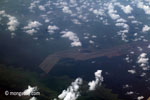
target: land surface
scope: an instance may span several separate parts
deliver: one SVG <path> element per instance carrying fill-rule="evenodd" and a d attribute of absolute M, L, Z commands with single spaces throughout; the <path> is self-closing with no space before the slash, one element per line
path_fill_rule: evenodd
<path fill-rule="evenodd" d="M 55 54 L 51 54 L 43 60 L 43 61 L 39 66 L 44 72 L 49 73 L 51 70 L 60 59 L 67 58 L 71 58 L 75 60 L 85 60 L 101 57 L 105 56 L 109 58 L 116 56 L 120 56 L 126 54 L 127 54 L 133 50 L 136 55 L 140 53 L 141 51 L 138 49 L 136 48 L 139 47 L 144 48 L 144 51 L 142 52 L 150 52 L 150 51 L 147 47 L 150 43 L 150 41 L 146 41 L 148 42 L 137 42 L 127 43 L 123 45 L 116 46 L 111 48 L 103 49 L 85 49 L 81 48 L 68 50 L 63 51 L 54 53 Z"/>

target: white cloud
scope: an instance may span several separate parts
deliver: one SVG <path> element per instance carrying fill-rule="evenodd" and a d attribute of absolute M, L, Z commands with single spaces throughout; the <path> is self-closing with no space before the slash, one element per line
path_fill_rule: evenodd
<path fill-rule="evenodd" d="M 140 76 L 143 77 L 147 74 L 143 72 Z"/>
<path fill-rule="evenodd" d="M 147 48 L 149 48 L 150 50 L 150 46 L 149 44 Z"/>
<path fill-rule="evenodd" d="M 39 5 L 39 9 L 42 11 L 45 11 L 46 10 L 44 6 L 43 5 Z"/>
<path fill-rule="evenodd" d="M 64 13 L 72 14 L 72 11 L 68 8 L 70 7 L 64 6 L 62 10 Z"/>
<path fill-rule="evenodd" d="M 32 35 L 35 33 L 37 33 L 37 31 L 42 24 L 40 22 L 36 21 L 30 21 L 28 24 L 28 25 L 23 28 L 27 34 Z"/>
<path fill-rule="evenodd" d="M 129 19 L 135 19 L 135 17 L 133 16 L 128 16 Z"/>
<path fill-rule="evenodd" d="M 129 64 L 130 60 L 129 56 L 128 55 L 125 59 Z"/>
<path fill-rule="evenodd" d="M 36 21 L 30 21 L 27 26 L 24 27 L 24 29 L 28 29 L 37 28 L 42 25 L 40 22 Z"/>
<path fill-rule="evenodd" d="M 140 1 L 138 1 L 137 7 L 142 9 L 146 12 L 145 13 L 149 15 L 150 13 L 150 7 L 146 5 L 144 5 L 144 3 Z"/>
<path fill-rule="evenodd" d="M 97 38 L 97 36 L 96 35 L 92 35 L 92 38 Z"/>
<path fill-rule="evenodd" d="M 72 19 L 72 21 L 75 25 L 76 24 L 80 25 L 81 24 L 78 19 Z"/>
<path fill-rule="evenodd" d="M 138 63 L 147 63 L 148 59 L 147 57 L 146 59 L 146 55 L 148 54 L 145 53 L 141 53 L 143 54 L 140 54 L 139 58 L 138 56 L 139 60 L 138 58 Z"/>
<path fill-rule="evenodd" d="M 8 28 L 8 30 L 13 32 L 14 31 L 16 30 L 19 24 L 19 23 L 16 17 L 6 14 L 4 10 L 2 10 L 1 12 L 0 10 L 0 15 L 4 16 L 2 17 L 7 17 L 9 20 L 8 24 L 7 22 Z"/>
<path fill-rule="evenodd" d="M 1 10 L 0 13 L 0 15 L 5 15 L 6 14 L 4 10 Z"/>
<path fill-rule="evenodd" d="M 99 86 L 102 84 L 103 80 L 103 76 L 100 74 L 102 74 L 102 70 L 97 70 L 95 73 L 95 80 L 92 81 L 88 83 L 89 87 L 90 92 L 91 91 L 96 89 L 96 86 L 100 85 Z"/>
<path fill-rule="evenodd" d="M 38 4 L 40 3 L 40 0 L 36 0 L 36 1 L 31 2 L 29 8 L 32 13 L 33 11 L 33 7 L 34 9 L 37 5 Z"/>
<path fill-rule="evenodd" d="M 120 6 L 124 13 L 129 14 L 131 13 L 133 9 L 130 5 L 124 6 L 125 5 L 120 5 Z"/>
<path fill-rule="evenodd" d="M 60 29 L 55 25 L 51 26 L 53 25 L 49 25 L 48 28 L 48 32 L 51 34 L 55 32 L 53 31 Z"/>
<path fill-rule="evenodd" d="M 150 27 L 148 25 L 144 25 L 143 29 L 142 27 L 142 32 L 145 32 L 150 31 Z"/>
<path fill-rule="evenodd" d="M 15 31 L 17 27 L 19 24 L 18 20 L 14 17 L 12 16 L 8 16 L 9 22 L 6 24 L 10 27 L 7 28 L 11 31 Z"/>
<path fill-rule="evenodd" d="M 26 30 L 26 33 L 30 35 L 34 35 L 32 34 L 36 33 L 38 32 L 34 29 L 29 29 L 31 30 Z"/>
<path fill-rule="evenodd" d="M 124 13 L 129 14 L 132 12 L 133 8 L 129 5 L 125 6 L 121 4 L 118 2 L 116 2 L 115 5 L 119 6 L 123 11 Z"/>
<path fill-rule="evenodd" d="M 69 40 L 73 41 L 71 44 L 72 47 L 78 46 L 82 46 L 82 45 L 77 35 L 76 34 L 76 33 L 69 31 L 63 31 L 60 33 L 64 34 L 60 37 L 67 38 L 69 38 Z"/>
<path fill-rule="evenodd" d="M 31 100 L 37 100 L 36 97 L 32 97 L 32 98 L 29 99 Z"/>
<path fill-rule="evenodd" d="M 124 23 L 117 23 L 114 25 L 121 27 L 125 28 L 123 29 L 128 29 L 129 28 L 128 24 Z"/>
<path fill-rule="evenodd" d="M 134 74 L 137 72 L 134 70 L 128 70 L 129 73 Z"/>
<path fill-rule="evenodd" d="M 133 24 L 142 24 L 140 21 L 134 20 L 130 22 Z"/>
<path fill-rule="evenodd" d="M 137 100 L 141 100 L 145 98 L 143 96 L 139 96 L 138 98 L 137 96 Z"/>
<path fill-rule="evenodd" d="M 45 23 L 51 22 L 50 21 L 47 17 L 45 20 Z"/>
<path fill-rule="evenodd" d="M 15 33 L 11 33 L 11 38 L 13 38 L 17 35 Z"/>
<path fill-rule="evenodd" d="M 128 42 L 127 38 L 126 40 L 127 36 L 126 33 L 128 33 L 129 29 L 129 28 L 128 24 L 124 23 L 116 23 L 115 25 L 118 27 L 122 27 L 123 29 L 124 30 L 120 30 L 118 33 L 118 35 L 120 35 L 123 41 Z"/>
<path fill-rule="evenodd" d="M 89 39 L 89 37 L 87 36 L 85 36 L 84 39 Z"/>
<path fill-rule="evenodd" d="M 97 15 L 104 15 L 104 11 L 101 9 L 97 10 L 96 8 L 94 11 L 93 9 L 93 13 Z"/>
<path fill-rule="evenodd" d="M 137 47 L 139 51 L 143 51 L 144 50 L 140 47 Z"/>
<path fill-rule="evenodd" d="M 118 18 L 116 22 L 123 23 L 127 22 L 125 19 L 121 18 L 119 20 Z"/>
<path fill-rule="evenodd" d="M 68 90 L 63 90 L 63 91 L 58 97 L 59 99 L 64 100 L 76 100 L 79 96 L 80 95 L 79 90 L 80 86 L 82 83 L 82 79 L 80 78 L 78 78 L 73 82 L 71 84 L 67 89 Z M 56 99 L 55 98 L 55 100 L 56 100 Z"/>
<path fill-rule="evenodd" d="M 31 94 L 32 93 L 36 91 L 37 91 L 37 87 L 33 87 L 29 86 L 27 87 L 29 88 L 23 91 L 23 95 L 25 95 L 30 96 Z"/>
<path fill-rule="evenodd" d="M 123 88 L 127 88 L 131 87 L 127 84 L 123 86 Z"/>
<path fill-rule="evenodd" d="M 70 3 L 75 4 L 76 2 L 76 0 L 70 0 Z"/>
<path fill-rule="evenodd" d="M 135 93 L 132 91 L 130 91 L 125 94 L 130 95 L 131 95 Z"/>
<path fill-rule="evenodd" d="M 117 10 L 114 10 L 114 6 L 111 2 L 108 7 L 108 13 L 110 17 L 114 20 L 121 18 L 119 17 L 121 16 L 117 14 Z"/>
<path fill-rule="evenodd" d="M 89 41 L 90 44 L 94 44 L 94 41 L 90 40 Z"/>
<path fill-rule="evenodd" d="M 120 35 L 123 41 L 128 42 L 126 33 L 128 33 L 129 29 L 129 25 L 125 23 L 127 21 L 125 19 L 121 18 L 119 14 L 118 14 L 116 9 L 115 11 L 115 6 L 117 5 L 121 7 L 125 7 L 119 3 L 114 3 L 116 4 L 110 3 L 109 2 L 108 9 L 108 13 L 111 18 L 116 21 L 116 24 L 114 25 L 121 27 L 125 29 L 119 31 L 118 33 L 117 31 L 118 35 Z"/>
<path fill-rule="evenodd" d="M 149 68 L 148 64 L 149 64 L 148 60 L 149 62 L 149 58 L 145 57 L 148 55 L 145 53 L 141 53 L 138 58 L 137 63 L 140 64 L 140 68 L 141 66 L 143 70 L 147 70 Z"/>
<path fill-rule="evenodd" d="M 133 8 L 129 5 L 125 6 L 123 6 L 122 9 L 124 12 L 124 13 L 129 14 L 132 12 Z"/>

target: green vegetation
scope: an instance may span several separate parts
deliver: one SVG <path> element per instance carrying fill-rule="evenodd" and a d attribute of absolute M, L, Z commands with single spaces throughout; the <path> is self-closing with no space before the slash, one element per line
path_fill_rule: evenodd
<path fill-rule="evenodd" d="M 56 91 L 54 91 L 48 88 L 42 83 L 40 82 L 40 78 L 38 77 L 40 77 L 37 73 L 33 72 L 30 72 L 25 70 L 21 68 L 8 67 L 4 65 L 0 65 L 0 83 L 1 91 L 3 94 L 0 94 L 0 100 L 6 100 L 10 97 L 5 97 L 4 95 L 5 90 L 12 91 L 16 91 L 14 92 L 18 91 L 21 92 L 25 90 L 26 88 L 27 90 L 28 85 L 35 86 L 37 86 L 39 88 L 40 94 L 39 100 L 48 100 L 53 98 L 56 97 Z M 19 98 L 19 100 L 29 100 L 29 98 Z M 11 97 L 11 100 L 16 100 L 16 98 L 12 99 Z"/>
<path fill-rule="evenodd" d="M 103 86 L 98 87 L 95 91 L 89 91 L 81 93 L 81 95 L 78 100 L 121 100 L 123 99 L 119 99 L 117 94 L 113 94 L 111 89 L 108 89 Z"/>
<path fill-rule="evenodd" d="M 6 90 L 11 91 L 19 91 L 19 92 L 23 91 L 28 88 L 26 87 L 29 85 L 33 86 L 37 86 L 39 90 L 38 91 L 40 92 L 40 96 L 37 96 L 38 100 L 50 100 L 57 97 L 61 92 L 63 90 L 67 88 L 74 79 L 72 79 L 67 76 L 63 76 L 59 77 L 47 75 L 41 75 L 41 73 L 33 72 L 25 70 L 22 68 L 17 68 L 10 66 L 0 65 L 0 92 L 1 92 L 0 96 L 0 100 L 29 100 L 30 97 L 7 97 L 3 94 Z M 87 91 L 88 86 L 86 81 L 85 80 L 81 88 L 81 96 L 77 99 L 80 100 L 121 100 L 119 99 L 118 99 L 118 95 L 111 93 L 113 92 L 109 89 L 106 89 L 106 88 L 102 86 L 97 89 L 96 91 L 92 91 L 92 92 Z"/>

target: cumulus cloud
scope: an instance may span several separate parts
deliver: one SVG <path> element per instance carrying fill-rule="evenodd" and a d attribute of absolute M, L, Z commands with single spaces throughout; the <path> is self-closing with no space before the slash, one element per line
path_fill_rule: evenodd
<path fill-rule="evenodd" d="M 42 11 L 45 11 L 46 10 L 44 6 L 43 5 L 39 5 L 39 9 Z"/>
<path fill-rule="evenodd" d="M 8 27 L 9 25 L 8 30 L 13 31 L 15 31 L 17 27 L 19 24 L 18 20 L 14 17 L 9 15 L 8 16 L 9 22 L 7 23 Z"/>
<path fill-rule="evenodd" d="M 138 48 L 137 46 L 138 50 L 142 52 L 144 50 L 142 48 L 138 46 Z"/>
<path fill-rule="evenodd" d="M 129 27 L 128 24 L 124 23 L 116 23 L 115 25 L 118 27 L 122 27 L 123 29 L 124 30 L 120 30 L 118 33 L 118 35 L 120 35 L 123 41 L 128 42 L 126 33 L 130 32 L 129 31 Z"/>
<path fill-rule="evenodd" d="M 76 0 L 70 0 L 70 3 L 75 4 L 76 2 Z"/>
<path fill-rule="evenodd" d="M 138 98 L 137 96 L 137 100 L 141 100 L 145 98 L 143 96 L 139 96 Z"/>
<path fill-rule="evenodd" d="M 96 86 L 100 86 L 101 85 L 103 81 L 102 70 L 97 70 L 95 73 L 95 80 L 92 81 L 88 83 L 89 87 L 89 90 L 92 91 L 96 89 Z"/>
<path fill-rule="evenodd" d="M 125 94 L 130 95 L 131 95 L 135 93 L 132 91 L 130 91 Z"/>
<path fill-rule="evenodd" d="M 78 19 L 72 19 L 72 21 L 75 25 L 76 24 L 80 25 L 81 24 Z"/>
<path fill-rule="evenodd" d="M 48 28 L 48 32 L 51 34 L 53 34 L 55 30 L 56 30 L 60 29 L 55 25 L 51 26 L 53 25 L 49 25 Z"/>
<path fill-rule="evenodd" d="M 114 6 L 111 2 L 108 7 L 108 13 L 110 17 L 114 20 L 121 18 L 119 17 L 121 16 L 117 14 L 117 10 L 114 10 Z"/>
<path fill-rule="evenodd" d="M 36 97 L 32 97 L 32 98 L 29 99 L 31 100 L 37 100 Z"/>
<path fill-rule="evenodd" d="M 28 25 L 23 28 L 27 34 L 32 35 L 35 33 L 37 33 L 37 31 L 42 24 L 40 22 L 36 21 L 30 21 L 28 24 Z"/>
<path fill-rule="evenodd" d="M 133 16 L 128 16 L 129 19 L 135 19 L 135 17 Z"/>
<path fill-rule="evenodd" d="M 92 35 L 92 38 L 97 38 L 97 36 L 96 35 Z"/>
<path fill-rule="evenodd" d="M 132 13 L 133 8 L 129 5 L 125 6 L 120 4 L 121 3 L 116 3 L 116 5 L 120 7 L 123 11 L 124 13 L 128 14 Z"/>
<path fill-rule="evenodd" d="M 6 14 L 6 13 L 3 9 L 1 12 L 0 10 L 0 15 L 4 16 L 2 17 L 7 17 L 9 20 L 8 24 L 7 22 L 8 28 L 8 30 L 12 32 L 16 30 L 19 24 L 19 23 L 16 17 L 12 16 L 8 14 Z"/>
<path fill-rule="evenodd" d="M 42 25 L 40 22 L 36 21 L 30 21 L 27 26 L 24 27 L 24 29 L 29 29 L 36 28 L 40 28 L 38 27 Z"/>
<path fill-rule="evenodd" d="M 69 7 L 65 6 L 62 8 L 62 11 L 65 13 L 72 14 L 72 12 Z"/>
<path fill-rule="evenodd" d="M 123 86 L 123 88 L 127 88 L 132 87 L 127 84 Z"/>
<path fill-rule="evenodd" d="M 26 33 L 30 35 L 34 35 L 32 34 L 36 33 L 38 32 L 34 29 L 29 29 L 31 30 L 26 30 Z"/>
<path fill-rule="evenodd" d="M 37 5 L 38 4 L 40 3 L 40 0 L 36 0 L 36 1 L 31 2 L 29 8 L 32 13 L 33 11 L 33 7 L 34 9 Z"/>
<path fill-rule="evenodd" d="M 129 5 L 125 6 L 122 6 L 122 11 L 123 9 L 124 13 L 129 14 L 132 12 L 133 8 Z"/>
<path fill-rule="evenodd" d="M 141 56 L 138 57 L 138 63 L 141 63 L 143 65 L 144 64 L 145 66 L 145 62 L 146 64 L 149 59 L 147 58 L 146 57 L 147 54 L 145 53 L 143 53 L 139 55 Z"/>
<path fill-rule="evenodd" d="M 143 77 L 147 74 L 144 72 L 143 73 L 142 72 L 140 76 Z"/>
<path fill-rule="evenodd" d="M 89 40 L 90 45 L 91 44 L 94 44 L 94 41 L 93 40 Z"/>
<path fill-rule="evenodd" d="M 134 74 L 136 73 L 136 71 L 132 69 L 133 70 L 128 70 L 129 73 Z"/>
<path fill-rule="evenodd" d="M 146 58 L 147 54 L 145 53 L 141 53 L 138 58 L 137 63 L 141 65 L 139 66 L 143 68 L 143 70 L 147 70 L 149 66 L 148 67 L 149 61 L 148 63 L 149 59 L 147 56 Z"/>
<path fill-rule="evenodd" d="M 124 23 L 127 22 L 125 19 L 121 18 L 119 20 L 118 18 L 116 22 L 120 23 Z"/>
<path fill-rule="evenodd" d="M 131 60 L 128 54 L 125 59 L 127 63 L 128 63 L 132 62 L 132 58 Z"/>
<path fill-rule="evenodd" d="M 124 23 L 117 23 L 114 25 L 121 27 L 125 28 L 123 29 L 128 29 L 129 28 L 128 24 Z"/>
<path fill-rule="evenodd" d="M 58 97 L 59 99 L 64 100 L 76 100 L 79 96 L 80 95 L 79 90 L 80 86 L 82 83 L 82 79 L 80 78 L 78 78 L 73 82 L 71 84 L 67 89 L 68 90 L 63 90 L 63 91 Z M 58 99 L 53 99 L 56 100 Z"/>
<path fill-rule="evenodd" d="M 145 32 L 150 31 L 150 27 L 148 25 L 144 25 L 143 29 L 142 27 L 142 32 Z"/>
<path fill-rule="evenodd" d="M 17 35 L 16 34 L 12 32 L 11 34 L 11 38 L 13 38 Z"/>
<path fill-rule="evenodd" d="M 99 10 L 95 9 L 94 11 L 93 9 L 93 13 L 97 15 L 104 15 L 104 10 L 100 9 Z"/>
<path fill-rule="evenodd" d="M 150 45 L 149 45 L 146 47 L 150 49 Z"/>
<path fill-rule="evenodd" d="M 125 7 L 119 3 L 114 3 L 116 4 L 110 3 L 109 2 L 108 9 L 108 14 L 112 19 L 116 21 L 116 24 L 115 25 L 123 28 L 123 30 L 119 30 L 121 31 L 117 32 L 119 36 L 120 35 L 123 41 L 128 42 L 126 33 L 128 33 L 129 29 L 129 28 L 128 24 L 124 23 L 127 21 L 125 19 L 121 18 L 119 14 L 118 14 L 116 9 L 115 11 L 115 6 L 117 5 L 123 7 Z M 126 10 L 128 7 L 126 8 L 125 6 Z"/>
<path fill-rule="evenodd" d="M 142 24 L 140 21 L 134 20 L 130 22 L 133 24 Z"/>
<path fill-rule="evenodd" d="M 64 38 L 69 38 L 69 40 L 73 41 L 71 44 L 72 47 L 82 46 L 82 45 L 77 35 L 76 34 L 76 33 L 69 31 L 63 31 L 60 33 L 64 35 L 60 36 Z"/>
<path fill-rule="evenodd" d="M 138 2 L 137 7 L 144 10 L 146 14 L 148 14 L 149 16 L 150 12 L 150 7 L 149 6 L 144 4 L 143 2 L 139 1 Z"/>
<path fill-rule="evenodd" d="M 4 10 L 1 10 L 0 13 L 0 15 L 5 15 L 6 14 Z"/>
<path fill-rule="evenodd" d="M 32 93 L 37 91 L 37 87 L 33 87 L 29 86 L 27 87 L 29 88 L 23 91 L 23 95 L 25 95 L 30 96 Z"/>

